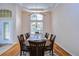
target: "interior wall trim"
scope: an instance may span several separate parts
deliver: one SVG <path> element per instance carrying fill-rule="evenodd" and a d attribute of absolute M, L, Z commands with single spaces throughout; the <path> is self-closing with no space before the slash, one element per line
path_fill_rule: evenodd
<path fill-rule="evenodd" d="M 18 42 L 15 44 L 9 49 L 0 55 L 1 56 L 18 56 L 20 52 L 20 46 Z"/>
<path fill-rule="evenodd" d="M 59 56 L 72 56 L 69 52 L 65 50 L 61 47 L 60 46 L 58 43 L 55 43 L 54 46 L 54 52 Z"/>

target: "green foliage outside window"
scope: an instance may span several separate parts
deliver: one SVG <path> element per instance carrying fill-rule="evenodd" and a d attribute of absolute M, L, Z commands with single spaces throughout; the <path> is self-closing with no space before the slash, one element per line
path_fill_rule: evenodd
<path fill-rule="evenodd" d="M 0 10 L 0 18 L 3 17 L 12 17 L 12 12 L 9 10 Z"/>

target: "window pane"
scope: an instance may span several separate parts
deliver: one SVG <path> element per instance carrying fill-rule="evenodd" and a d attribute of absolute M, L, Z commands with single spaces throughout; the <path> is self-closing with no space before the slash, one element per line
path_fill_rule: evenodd
<path fill-rule="evenodd" d="M 10 39 L 10 35 L 9 28 L 9 24 L 10 23 L 6 22 L 4 24 L 4 39 Z"/>
<path fill-rule="evenodd" d="M 34 34 L 36 33 L 34 32 L 37 32 L 42 33 L 43 31 L 43 23 L 41 22 L 31 22 L 31 33 Z"/>
<path fill-rule="evenodd" d="M 37 14 L 37 20 L 43 20 L 43 15 L 39 14 Z"/>
<path fill-rule="evenodd" d="M 31 20 L 36 20 L 37 18 L 36 14 L 32 14 L 31 16 Z"/>
<path fill-rule="evenodd" d="M 41 14 L 32 14 L 31 16 L 31 20 L 43 20 L 43 15 Z"/>
<path fill-rule="evenodd" d="M 41 22 L 37 22 L 37 31 L 40 33 L 42 33 L 43 29 L 43 23 Z"/>
<path fill-rule="evenodd" d="M 31 33 L 34 34 L 35 34 L 36 28 L 36 22 L 31 22 Z"/>
<path fill-rule="evenodd" d="M 0 10 L 0 17 L 12 17 L 12 12 L 9 10 L 2 9 L 4 10 Z"/>
<path fill-rule="evenodd" d="M 40 20 L 43 20 L 43 15 L 41 14 L 32 14 L 31 17 L 31 21 L 32 19 L 31 24 L 31 34 L 35 34 L 35 32 L 43 33 L 43 22 Z"/>

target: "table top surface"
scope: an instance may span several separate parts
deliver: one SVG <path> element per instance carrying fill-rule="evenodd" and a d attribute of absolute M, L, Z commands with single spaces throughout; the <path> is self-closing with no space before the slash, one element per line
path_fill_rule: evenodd
<path fill-rule="evenodd" d="M 28 43 L 29 40 L 37 42 L 40 42 L 45 40 L 46 42 L 46 44 L 44 45 L 48 46 L 52 43 L 50 43 L 50 40 L 46 39 L 38 39 L 40 40 L 36 39 L 28 39 L 23 43 L 27 45 L 25 46 L 29 46 L 29 41 Z"/>

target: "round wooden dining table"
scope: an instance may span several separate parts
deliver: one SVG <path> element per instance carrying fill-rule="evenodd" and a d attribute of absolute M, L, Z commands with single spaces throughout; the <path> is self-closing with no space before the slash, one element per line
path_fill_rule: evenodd
<path fill-rule="evenodd" d="M 44 41 L 45 39 L 46 42 L 45 46 L 49 46 L 51 44 L 50 40 L 44 38 L 44 39 L 28 39 L 23 43 L 28 47 L 31 46 L 29 44 L 29 40 L 31 41 L 40 42 Z"/>

